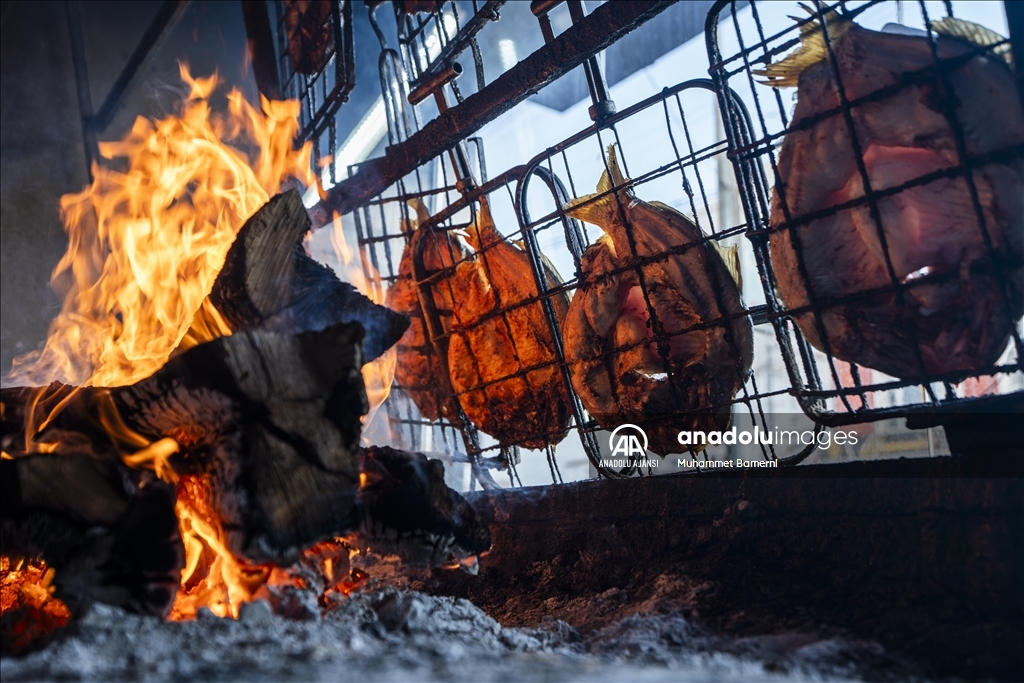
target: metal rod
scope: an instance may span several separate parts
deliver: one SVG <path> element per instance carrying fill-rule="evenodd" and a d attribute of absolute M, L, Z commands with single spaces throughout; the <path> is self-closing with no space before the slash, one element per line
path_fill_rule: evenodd
<path fill-rule="evenodd" d="M 258 89 L 267 99 L 278 100 L 283 99 L 281 84 L 273 42 L 273 35 L 266 3 L 261 1 L 254 2 L 242 1 L 241 5 L 248 41 L 248 48 Z"/>
<path fill-rule="evenodd" d="M 92 124 L 92 106 L 87 65 L 81 23 L 80 6 L 78 0 L 67 0 L 65 5 L 80 114 L 87 173 L 90 183 L 93 179 L 92 172 L 92 163 L 98 162 L 99 156 L 95 130 Z"/>
<path fill-rule="evenodd" d="M 165 0 L 117 79 L 99 109 L 93 117 L 91 123 L 96 131 L 102 131 L 108 127 L 128 94 L 144 72 L 144 68 L 156 52 L 188 5 L 188 0 Z"/>
<path fill-rule="evenodd" d="M 426 74 L 408 95 L 409 104 L 416 105 L 420 103 L 433 93 L 439 93 L 442 87 L 460 76 L 463 72 L 463 68 L 458 62 L 454 62 L 436 73 Z M 443 105 L 439 104 L 439 111 L 443 113 L 448 109 L 446 101 Z"/>

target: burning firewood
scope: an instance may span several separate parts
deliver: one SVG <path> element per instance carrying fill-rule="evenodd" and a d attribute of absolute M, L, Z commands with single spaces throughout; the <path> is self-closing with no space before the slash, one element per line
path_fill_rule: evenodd
<path fill-rule="evenodd" d="M 105 388 L 64 386 L 0 388 L 0 445 L 4 451 L 2 505 L 4 580 L 20 577 L 10 567 L 26 565 L 24 586 L 5 598 L 3 634 L 24 633 L 24 619 L 58 624 L 95 600 L 153 614 L 187 618 L 206 603 L 235 616 L 240 603 L 262 595 L 288 615 L 305 615 L 331 592 L 344 596 L 360 581 L 349 576 L 345 545 L 337 538 L 356 533 L 360 543 L 408 556 L 411 562 L 475 567 L 475 554 L 489 547 L 488 530 L 463 499 L 444 485 L 442 472 L 419 453 L 360 451 L 361 419 L 369 410 L 361 371 L 364 361 L 385 352 L 407 330 L 408 319 L 371 301 L 304 253 L 302 242 L 310 223 L 296 191 L 274 197 L 243 226 L 187 339 L 159 371 L 132 385 Z M 427 554 L 415 542 L 424 539 L 431 544 Z M 312 566 L 324 576 L 310 582 Z M 212 311 L 217 325 L 202 319 Z"/>
<path fill-rule="evenodd" d="M 361 356 L 364 363 L 377 358 L 399 340 L 409 326 L 409 319 L 373 302 L 348 283 L 340 280 L 331 269 L 316 262 L 305 252 L 302 242 L 310 227 L 310 221 L 297 190 L 291 190 L 274 197 L 246 222 L 237 236 L 210 293 L 209 300 L 233 331 L 260 329 L 286 333 L 320 330 L 336 323 L 358 322 L 365 330 Z"/>
<path fill-rule="evenodd" d="M 362 541 L 434 566 L 453 559 L 475 568 L 474 555 L 490 546 L 489 532 L 463 498 L 445 486 L 438 462 L 390 449 L 359 450 L 360 417 L 368 409 L 360 373 L 362 328 L 353 322 L 291 336 L 260 330 L 235 333 L 181 353 L 151 377 L 128 387 L 105 388 L 53 386 L 41 389 L 7 388 L 0 390 L 3 406 L 0 440 L 9 459 L 2 460 L 4 556 L 41 557 L 57 571 L 59 595 L 77 604 L 99 600 L 143 612 L 165 613 L 175 592 L 182 563 L 173 489 L 148 474 L 125 468 L 118 458 L 136 467 L 148 463 L 165 480 L 204 481 L 207 505 L 224 530 L 222 542 L 231 553 L 245 560 L 287 566 L 315 542 L 358 531 Z M 124 455 L 148 442 L 152 444 L 133 455 Z M 159 561 L 160 572 L 145 564 Z M 424 554 L 419 541 L 430 545 Z"/>
<path fill-rule="evenodd" d="M 42 454 L 0 461 L 2 508 L 0 552 L 6 557 L 29 558 L 40 557 L 55 570 L 53 595 L 74 610 L 95 600 L 120 606 L 136 612 L 166 616 L 177 590 L 184 558 L 174 508 L 174 488 L 148 474 L 128 469 L 112 461 L 74 455 Z"/>

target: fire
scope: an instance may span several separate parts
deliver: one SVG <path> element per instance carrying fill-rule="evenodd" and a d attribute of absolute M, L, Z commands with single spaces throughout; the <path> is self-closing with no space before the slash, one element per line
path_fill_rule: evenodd
<path fill-rule="evenodd" d="M 240 227 L 291 177 L 308 187 L 316 185 L 309 142 L 296 151 L 292 143 L 298 131 L 299 103 L 261 100 L 261 110 L 254 109 L 236 90 L 227 94 L 227 113 L 218 113 L 211 104 L 218 77 L 193 78 L 184 65 L 180 75 L 189 89 L 180 114 L 155 121 L 139 118 L 123 140 L 99 144 L 105 164 L 92 166 L 93 182 L 81 192 L 61 197 L 61 211 L 69 241 L 68 250 L 52 274 L 52 284 L 64 297 L 61 312 L 51 325 L 44 349 L 17 358 L 4 384 L 44 386 L 38 393 L 26 428 L 27 452 L 52 452 L 60 444 L 41 444 L 33 440 L 64 404 L 46 386 L 54 381 L 77 386 L 117 386 L 135 383 L 161 368 L 173 353 L 233 332 L 206 298 Z M 225 533 L 208 500 L 208 487 L 200 476 L 177 477 L 166 461 L 179 447 L 171 438 L 152 443 L 128 429 L 114 412 L 102 421 L 124 450 L 126 464 L 153 469 L 161 479 L 178 484 L 177 514 L 186 552 L 181 587 L 171 612 L 171 619 L 190 619 L 204 606 L 221 616 L 237 617 L 240 605 L 283 574 L 275 568 L 247 565 L 233 556 L 225 544 Z M 4 557 L 4 613 L 8 608 L 7 582 L 18 582 L 18 590 L 42 605 L 49 594 L 53 571 L 38 563 L 17 572 Z M 348 279 L 363 293 L 379 302 L 384 300 L 379 278 L 368 281 L 353 261 L 336 216 L 333 240 Z M 363 367 L 372 410 L 385 400 L 394 374 L 395 352 Z M 334 584 L 335 560 L 328 556 L 322 568 Z M 352 576 L 339 576 L 335 590 L 347 592 Z"/>
<path fill-rule="evenodd" d="M 362 294 L 376 303 L 383 305 L 385 301 L 385 293 L 379 273 L 364 258 L 362 264 L 356 264 L 353 252 L 345 237 L 341 217 L 335 213 L 332 221 L 331 244 L 342 270 L 341 277 L 352 285 Z M 364 365 L 362 371 L 369 407 L 369 411 L 363 419 L 364 433 L 373 420 L 378 409 L 388 397 L 394 379 L 397 360 L 397 350 L 393 347 L 376 359 Z M 366 277 L 365 273 L 370 273 L 370 278 Z"/>

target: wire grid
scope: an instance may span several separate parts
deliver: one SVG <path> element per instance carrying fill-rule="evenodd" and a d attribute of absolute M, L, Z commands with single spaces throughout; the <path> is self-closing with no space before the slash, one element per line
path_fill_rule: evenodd
<path fill-rule="evenodd" d="M 397 31 L 398 50 L 391 49 L 375 13 L 381 3 L 369 6 L 369 19 L 381 46 L 379 65 L 382 93 L 389 125 L 389 143 L 394 144 L 406 139 L 422 127 L 420 108 L 408 104 L 408 95 L 415 88 L 450 65 L 468 48 L 473 58 L 475 88 L 480 91 L 485 85 L 484 62 L 477 38 L 478 32 L 490 22 L 498 20 L 499 10 L 506 0 L 446 0 L 434 4 L 433 12 L 408 11 L 410 3 L 391 2 Z M 464 99 L 456 80 L 446 84 L 458 103 Z"/>
<path fill-rule="evenodd" d="M 333 0 L 329 2 L 308 3 L 305 10 L 311 14 L 322 7 L 330 6 L 322 21 L 306 30 L 317 34 L 318 45 L 306 46 L 305 57 L 315 62 L 304 69 L 295 69 L 289 50 L 289 40 L 294 39 L 295 31 L 290 36 L 286 14 L 297 12 L 299 3 L 274 0 L 275 39 L 283 97 L 300 101 L 298 142 L 313 141 L 313 161 L 316 168 L 321 168 L 321 159 L 331 157 L 339 147 L 336 114 L 355 86 L 355 70 L 352 9 L 353 0 Z M 330 183 L 338 183 L 334 164 L 329 164 Z"/>
<path fill-rule="evenodd" d="M 996 364 L 975 372 L 929 373 L 910 322 L 907 327 L 920 372 L 919 376 L 901 380 L 833 357 L 819 313 L 841 304 L 868 300 L 881 292 L 874 290 L 816 302 L 795 228 L 854 206 L 868 205 L 885 257 L 890 283 L 880 291 L 892 292 L 899 303 L 910 289 L 958 277 L 958 272 L 930 274 L 910 283 L 897 280 L 877 204 L 880 200 L 943 178 L 964 178 L 991 269 L 1002 295 L 1003 314 L 1010 319 L 1014 304 L 1009 280 L 1018 264 L 1000 265 L 1007 259 L 996 254 L 975 183 L 975 172 L 989 164 L 1018 162 L 1024 155 L 1021 144 L 974 157 L 968 156 L 963 129 L 948 95 L 943 110 L 955 137 L 959 164 L 880 191 L 872 191 L 859 141 L 853 137 L 853 149 L 865 191 L 863 198 L 805 216 L 790 216 L 784 200 L 785 221 L 773 229 L 769 224 L 771 199 L 768 177 L 778 183 L 778 152 L 790 122 L 780 91 L 756 81 L 754 71 L 781 58 L 798 45 L 800 28 L 813 20 L 821 20 L 829 10 L 837 10 L 850 20 L 886 11 L 902 19 L 906 9 L 901 3 L 872 0 L 863 2 L 813 3 L 812 14 L 775 33 L 765 31 L 768 15 L 780 13 L 779 4 L 750 1 L 750 21 L 741 22 L 734 1 L 722 0 L 712 8 L 705 26 L 711 74 L 722 101 L 731 158 L 734 164 L 765 293 L 768 310 L 800 406 L 815 422 L 835 426 L 908 414 L 933 415 L 935 424 L 941 421 L 941 414 L 962 410 L 968 403 L 996 411 L 1023 395 L 1024 375 L 1020 320 L 1008 320 L 1011 341 Z M 911 3 L 920 9 L 923 33 L 931 44 L 932 67 L 921 73 L 906 73 L 897 83 L 851 102 L 847 99 L 831 40 L 825 39 L 826 53 L 838 86 L 841 106 L 818 117 L 842 116 L 852 131 L 854 114 L 860 106 L 892 96 L 914 83 L 929 82 L 946 94 L 953 92 L 948 73 L 981 53 L 990 53 L 1005 43 L 977 49 L 960 58 L 939 59 L 937 37 L 930 24 L 937 3 Z M 790 230 L 810 305 L 788 311 L 778 294 L 767 241 L 773 231 Z M 825 351 L 813 348 L 793 321 L 795 315 L 811 311 Z M 757 128 L 752 128 L 747 108 L 739 101 L 725 96 L 734 87 L 756 113 Z M 944 16 L 954 16 L 951 2 L 940 3 Z M 736 49 L 723 56 L 721 43 L 735 43 Z M 720 25 L 720 14 L 729 8 L 732 12 Z"/>
<path fill-rule="evenodd" d="M 570 199 L 592 192 L 607 164 L 604 153 L 609 143 L 617 144 L 620 164 L 640 198 L 667 202 L 693 218 L 705 237 L 701 242 L 672 249 L 676 253 L 713 241 L 738 245 L 749 272 L 754 270 L 754 257 L 748 241 L 742 238 L 749 228 L 744 222 L 721 226 L 718 186 L 724 180 L 735 182 L 732 165 L 724 158 L 728 146 L 722 134 L 691 125 L 688 116 L 713 117 L 718 104 L 713 83 L 705 79 L 681 83 L 616 114 L 599 129 L 593 125 L 534 158 L 530 163 L 511 169 L 469 191 L 461 193 L 449 158 L 433 160 L 354 214 L 363 262 L 388 286 L 397 279 L 399 263 L 407 241 L 399 222 L 416 218 L 406 205 L 409 198 L 421 198 L 428 206 L 432 219 L 419 229 L 430 230 L 426 248 L 450 251 L 453 232 L 472 225 L 480 196 L 487 196 L 495 223 L 506 239 L 519 242 L 530 256 L 532 276 L 540 294 L 515 306 L 544 306 L 546 323 L 558 349 L 556 361 L 571 400 L 571 432 L 567 442 L 572 440 L 601 475 L 609 477 L 632 476 L 638 469 L 635 463 L 618 471 L 603 468 L 598 433 L 602 428 L 588 415 L 573 388 L 562 348 L 562 329 L 553 307 L 552 297 L 574 292 L 580 284 L 582 253 L 600 237 L 602 231 L 565 216 L 561 207 Z M 401 387 L 397 386 L 385 405 L 392 424 L 392 435 L 402 447 L 443 449 L 470 462 L 479 482 L 486 487 L 494 484 L 488 470 L 505 469 L 513 486 L 517 483 L 516 464 L 524 457 L 546 457 L 554 483 L 562 480 L 553 443 L 538 453 L 502 446 L 464 421 L 461 429 L 445 421 L 424 420 Z M 756 367 L 735 399 L 729 402 L 730 410 L 769 430 L 765 412 L 795 411 L 788 385 L 760 389 Z M 760 341 L 754 358 L 781 358 L 767 327 L 768 316 L 760 286 L 746 287 L 748 311 Z M 436 353 L 443 359 L 448 339 L 430 296 L 420 296 Z M 777 453 L 774 445 L 761 446 L 765 459 L 796 462 L 809 455 L 813 445 L 791 455 Z M 459 262 L 448 268 L 425 275 L 420 285 L 444 286 Z M 543 271 L 544 256 L 564 278 L 564 284 L 550 289 Z M 669 337 L 730 322 L 724 317 L 680 330 Z M 648 256 L 623 267 L 639 270 L 653 262 Z M 498 307 L 488 315 L 506 318 L 510 309 Z M 536 370 L 538 366 L 523 368 L 512 377 Z M 478 149 L 478 166 L 483 167 L 483 156 Z M 709 412 L 726 406 L 707 406 Z"/>

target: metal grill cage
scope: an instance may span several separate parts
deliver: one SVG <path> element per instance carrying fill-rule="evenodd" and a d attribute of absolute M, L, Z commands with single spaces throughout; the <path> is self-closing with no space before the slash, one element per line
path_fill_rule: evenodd
<path fill-rule="evenodd" d="M 941 423 L 942 415 L 981 408 L 999 412 L 1024 396 L 1019 289 L 1011 280 L 1019 277 L 1021 254 L 997 253 L 993 246 L 993 230 L 980 203 L 977 173 L 991 164 L 1020 164 L 1024 145 L 1014 145 L 982 155 L 968 156 L 963 127 L 953 103 L 950 73 L 979 54 L 1002 60 L 996 51 L 1009 49 L 1008 41 L 976 49 L 959 58 L 940 58 L 932 20 L 953 16 L 953 3 L 868 1 L 829 3 L 814 1 L 806 13 L 780 28 L 778 4 L 750 1 L 750 13 L 740 18 L 733 2 L 722 0 L 710 11 L 705 27 L 711 74 L 723 106 L 730 157 L 735 166 L 751 241 L 764 287 L 768 318 L 774 327 L 795 394 L 803 411 L 817 422 L 833 426 L 913 414 L 921 425 Z M 896 84 L 850 102 L 846 97 L 832 37 L 823 41 L 838 89 L 841 105 L 820 117 L 842 117 L 851 130 L 861 107 L 897 96 L 904 88 L 925 84 L 944 94 L 942 111 L 955 135 L 957 165 L 883 190 L 872 190 L 865 168 L 865 154 L 855 136 L 854 152 L 865 191 L 861 199 L 805 216 L 786 215 L 783 221 L 771 220 L 772 193 L 780 184 L 779 153 L 788 129 L 793 126 L 783 93 L 758 81 L 755 72 L 781 59 L 799 45 L 801 29 L 816 21 L 826 27 L 833 11 L 870 29 L 883 18 L 914 24 L 931 45 L 932 63 L 924 70 L 903 75 Z M 841 360 L 831 351 L 821 316 L 832 308 L 889 293 L 898 304 L 916 288 L 957 278 L 957 272 L 930 274 L 912 282 L 896 278 L 878 206 L 882 200 L 944 178 L 964 179 L 971 199 L 973 218 L 985 246 L 986 275 L 996 280 L 1010 340 L 1001 357 L 992 365 L 971 371 L 929 372 L 910 323 L 906 323 L 920 372 L 900 379 Z M 783 302 L 769 247 L 771 233 L 788 230 L 795 240 L 796 228 L 854 206 L 868 206 L 888 266 L 889 282 L 881 291 L 858 292 L 836 299 L 815 298 L 804 263 L 801 272 L 811 305 L 791 309 Z M 806 312 L 812 316 L 824 350 L 813 348 L 794 320 Z M 731 88 L 740 94 L 740 99 L 725 97 Z M 740 100 L 745 101 L 754 115 L 755 125 Z"/>
<path fill-rule="evenodd" d="M 299 141 L 312 140 L 314 161 L 319 168 L 322 157 L 331 157 L 339 147 L 336 114 L 355 86 L 355 68 L 352 13 L 354 0 L 335 0 L 301 3 L 290 0 L 275 0 L 273 29 L 281 96 L 300 101 Z M 330 163 L 328 171 L 332 185 L 337 182 L 334 165 Z"/>
<path fill-rule="evenodd" d="M 557 450 L 586 457 L 603 476 L 629 476 L 637 471 L 636 465 L 612 471 L 601 466 L 600 426 L 585 411 L 569 380 L 569 369 L 561 348 L 562 330 L 552 308 L 552 297 L 577 290 L 581 282 L 580 262 L 584 251 L 603 234 L 599 229 L 567 217 L 561 209 L 569 199 L 592 193 L 602 172 L 607 169 L 606 147 L 614 142 L 630 187 L 643 199 L 667 202 L 693 219 L 705 236 L 701 244 L 679 245 L 679 250 L 704 247 L 707 242 L 738 245 L 747 279 L 744 290 L 748 312 L 755 325 L 755 369 L 729 408 L 763 429 L 771 429 L 765 413 L 795 411 L 788 386 L 759 385 L 759 378 L 783 377 L 781 356 L 769 327 L 763 292 L 754 277 L 755 262 L 740 209 L 720 203 L 721 187 L 735 185 L 732 166 L 725 157 L 728 146 L 722 131 L 709 135 L 703 126 L 698 133 L 687 121 L 716 115 L 718 106 L 713 82 L 704 79 L 681 83 L 612 116 L 601 127 L 591 126 L 527 162 L 487 181 L 481 142 L 473 139 L 469 156 L 473 173 L 481 182 L 466 190 L 452 157 L 435 159 L 392 187 L 388 192 L 352 214 L 366 271 L 378 274 L 386 287 L 394 284 L 408 237 L 399 226 L 417 217 L 407 204 L 411 198 L 425 201 L 432 218 L 419 229 L 431 230 L 426 248 L 450 252 L 454 231 L 469 229 L 477 214 L 479 197 L 487 196 L 496 225 L 507 240 L 519 242 L 530 256 L 533 280 L 542 294 L 519 305 L 544 305 L 549 332 L 559 343 L 558 365 L 572 401 L 572 432 Z M 446 452 L 471 463 L 475 477 L 485 487 L 495 483 L 489 469 L 505 469 L 513 485 L 518 484 L 516 465 L 523 458 L 546 458 L 553 482 L 561 481 L 558 459 L 551 445 L 539 452 L 499 446 L 493 438 L 476 431 L 466 419 L 459 429 L 449 422 L 424 420 L 401 386 L 397 386 L 385 405 L 391 425 L 390 437 L 404 447 Z M 448 339 L 429 295 L 420 297 L 438 358 L 445 358 Z M 760 446 L 765 459 L 791 461 L 803 460 L 813 447 L 776 450 L 776 445 Z M 420 285 L 443 285 L 461 261 L 447 269 L 425 273 Z M 657 163 L 640 166 L 630 151 L 643 145 L 657 149 Z M 552 262 L 565 283 L 550 289 L 543 274 L 543 257 Z M 652 259 L 635 259 L 624 268 L 639 270 Z M 703 326 L 726 325 L 727 319 L 706 320 Z M 491 314 L 506 317 L 510 310 L 499 308 Z M 487 258 L 487 247 L 476 258 Z"/>
<path fill-rule="evenodd" d="M 586 280 L 580 268 L 583 253 L 603 232 L 563 214 L 565 202 L 594 192 L 600 174 L 608 168 L 606 146 L 615 143 L 629 185 L 641 200 L 665 202 L 693 219 L 703 235 L 702 243 L 669 249 L 672 254 L 713 243 L 738 246 L 743 277 L 742 296 L 754 333 L 754 363 L 750 375 L 728 407 L 735 421 L 769 430 L 772 415 L 804 413 L 816 435 L 827 427 L 915 414 L 919 426 L 941 425 L 943 413 L 1024 396 L 1020 321 L 1013 321 L 1010 346 L 994 366 L 955 376 L 887 377 L 814 348 L 793 321 L 797 315 L 826 308 L 787 309 L 779 294 L 769 246 L 771 201 L 778 174 L 778 152 L 790 123 L 782 93 L 757 82 L 753 71 L 790 53 L 798 44 L 801 23 L 790 21 L 770 31 L 758 6 L 722 1 L 708 15 L 706 34 L 711 78 L 682 82 L 617 113 L 603 88 L 591 88 L 593 124 L 526 162 L 489 179 L 482 141 L 472 137 L 417 168 L 380 195 L 343 218 L 355 227 L 363 269 L 386 289 L 397 281 L 401 259 L 417 216 L 408 201 L 420 199 L 428 209 L 426 248 L 453 256 L 455 235 L 472 227 L 485 195 L 500 233 L 529 254 L 533 281 L 541 295 L 517 305 L 542 307 L 550 334 L 560 343 L 556 364 L 572 401 L 569 436 L 555 448 L 550 445 L 537 452 L 500 444 L 461 416 L 430 421 L 420 414 L 407 389 L 396 384 L 385 406 L 389 438 L 396 446 L 432 452 L 471 465 L 461 486 L 496 486 L 495 471 L 503 471 L 511 485 L 521 484 L 516 466 L 526 458 L 546 460 L 552 481 L 559 482 L 567 462 L 587 462 L 604 477 L 637 475 L 637 464 L 613 471 L 602 467 L 602 430 L 573 390 L 552 298 L 576 291 Z M 473 4 L 468 21 L 444 28 L 444 12 L 413 16 L 396 8 L 402 51 L 434 30 L 450 47 L 427 63 L 417 63 L 415 55 L 389 50 L 382 34 L 381 79 L 391 145 L 398 145 L 421 128 L 412 91 L 423 86 L 445 107 L 444 88 L 462 100 L 451 78 L 430 79 L 473 43 L 482 18 L 501 3 Z M 414 266 L 429 344 L 444 363 L 450 336 L 429 290 L 446 282 L 461 262 L 431 273 L 417 256 Z M 815 4 L 813 18 L 835 8 L 851 19 L 867 20 L 878 7 L 898 5 L 876 1 Z M 777 444 L 761 446 L 763 458 L 796 465 L 814 451 L 814 446 L 783 447 Z M 992 158 L 974 159 L 944 173 L 970 181 L 972 170 L 992 161 L 1020 160 L 1020 145 Z M 550 287 L 544 273 L 544 258 L 554 264 L 564 283 Z M 588 62 L 588 78 L 600 84 L 600 68 Z M 860 103 L 847 103 L 832 116 L 849 115 Z M 941 68 L 915 78 L 933 77 L 940 85 L 945 73 Z M 507 320 L 509 309 L 498 306 L 489 316 Z M 639 271 L 648 261 L 636 259 L 622 267 Z M 706 320 L 703 326 L 727 326 L 729 319 Z M 720 123 L 713 134 L 704 126 L 712 116 Z M 879 200 L 869 190 L 862 202 L 873 205 Z M 487 259 L 487 249 L 466 259 Z M 894 282 L 894 291 L 916 285 Z M 733 46 L 726 59 L 721 45 Z"/>

